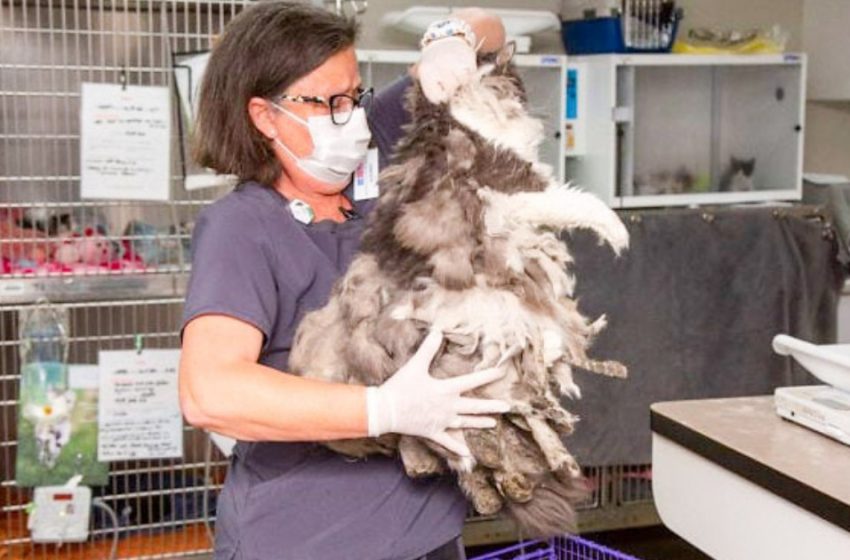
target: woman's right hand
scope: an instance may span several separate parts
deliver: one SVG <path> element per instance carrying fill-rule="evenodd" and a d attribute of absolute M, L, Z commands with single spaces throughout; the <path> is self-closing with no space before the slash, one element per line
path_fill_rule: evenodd
<path fill-rule="evenodd" d="M 367 388 L 367 407 L 369 436 L 376 437 L 385 433 L 396 433 L 428 438 L 462 457 L 470 456 L 471 452 L 463 441 L 452 436 L 447 430 L 467 428 L 492 428 L 496 426 L 496 419 L 480 415 L 505 413 L 509 411 L 509 405 L 506 401 L 463 397 L 464 393 L 504 377 L 506 370 L 500 367 L 491 368 L 448 379 L 436 379 L 429 374 L 430 364 L 440 347 L 444 336 L 438 331 L 432 331 L 425 339 L 413 357 L 381 386 Z"/>

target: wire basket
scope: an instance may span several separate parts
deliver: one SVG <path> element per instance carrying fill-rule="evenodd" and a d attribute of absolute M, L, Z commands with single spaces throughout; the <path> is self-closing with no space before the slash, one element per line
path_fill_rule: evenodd
<path fill-rule="evenodd" d="M 570 535 L 565 535 L 552 538 L 547 541 L 525 541 L 507 548 L 471 558 L 468 560 L 640 560 L 635 557 L 609 548 L 578 536 Z"/>

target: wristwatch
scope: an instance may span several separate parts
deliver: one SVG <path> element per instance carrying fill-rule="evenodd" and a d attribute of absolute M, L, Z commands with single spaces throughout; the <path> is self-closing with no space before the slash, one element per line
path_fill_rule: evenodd
<path fill-rule="evenodd" d="M 420 47 L 424 48 L 435 40 L 456 36 L 465 39 L 471 48 L 475 49 L 477 38 L 471 27 L 467 22 L 457 18 L 447 18 L 449 19 L 440 20 L 433 22 L 426 30 L 420 42 Z"/>

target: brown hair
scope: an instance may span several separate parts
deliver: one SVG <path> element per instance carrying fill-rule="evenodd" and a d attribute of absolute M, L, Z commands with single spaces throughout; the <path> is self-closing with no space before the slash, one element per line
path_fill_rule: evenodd
<path fill-rule="evenodd" d="M 281 93 L 294 82 L 313 71 L 333 55 L 353 45 L 357 34 L 357 25 L 353 19 L 347 19 L 308 4 L 291 2 L 264 2 L 248 8 L 230 22 L 212 52 L 201 86 L 197 118 L 193 135 L 193 157 L 202 166 L 211 168 L 220 173 L 236 175 L 242 181 L 252 180 L 271 187 L 281 175 L 282 168 L 266 138 L 255 128 L 247 109 L 251 97 L 272 97 Z"/>

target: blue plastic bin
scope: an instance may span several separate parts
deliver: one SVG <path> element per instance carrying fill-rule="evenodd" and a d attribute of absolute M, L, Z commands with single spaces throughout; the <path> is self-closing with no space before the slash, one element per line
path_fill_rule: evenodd
<path fill-rule="evenodd" d="M 562 21 L 562 38 L 566 52 L 574 55 L 585 54 L 620 53 L 626 51 L 621 28 L 621 22 L 619 17 L 602 17 L 598 18 L 567 21 Z"/>
<path fill-rule="evenodd" d="M 567 21 L 562 21 L 562 39 L 567 54 L 576 55 L 612 53 L 663 53 L 668 52 L 672 49 L 681 19 L 681 13 L 675 12 L 669 43 L 659 48 L 651 49 L 631 48 L 626 46 L 624 41 L 621 18 L 618 16 L 604 17 Z"/>
<path fill-rule="evenodd" d="M 559 536 L 546 541 L 528 541 L 500 550 L 472 558 L 467 560 L 641 560 L 633 556 L 622 553 L 577 536 Z"/>

